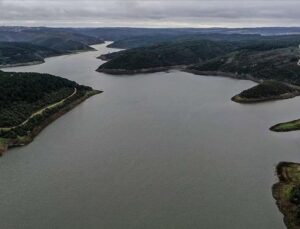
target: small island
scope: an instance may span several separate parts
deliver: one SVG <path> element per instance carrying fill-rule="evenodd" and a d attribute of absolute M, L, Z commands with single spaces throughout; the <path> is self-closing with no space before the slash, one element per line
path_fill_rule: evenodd
<path fill-rule="evenodd" d="M 272 190 L 273 196 L 280 211 L 284 216 L 284 222 L 288 229 L 300 229 L 300 164 L 294 163 L 282 162 L 277 166 L 276 171 L 277 177 L 279 178 L 279 182 L 273 185 Z"/>
<path fill-rule="evenodd" d="M 261 83 L 251 88 L 244 91 L 237 95 L 232 98 L 232 101 L 239 103 L 253 103 L 273 100 L 286 99 L 292 98 L 300 95 L 300 88 L 284 83 L 272 80 L 268 80 Z"/>
<path fill-rule="evenodd" d="M 287 132 L 300 130 L 300 119 L 296 120 L 295 120 L 288 122 L 280 123 L 271 127 L 270 130 L 276 132 Z"/>
<path fill-rule="evenodd" d="M 80 85 L 75 82 L 59 77 L 47 74 L 31 73 L 24 73 L 4 72 L 0 71 L 0 89 L 1 93 L 0 102 L 0 155 L 2 155 L 8 148 L 25 145 L 33 141 L 34 137 L 38 135 L 46 126 L 88 98 L 101 92 L 86 86 Z"/>

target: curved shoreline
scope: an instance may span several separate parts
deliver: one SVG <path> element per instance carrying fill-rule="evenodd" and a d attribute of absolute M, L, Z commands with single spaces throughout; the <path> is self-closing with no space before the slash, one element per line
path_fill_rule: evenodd
<path fill-rule="evenodd" d="M 34 61 L 22 63 L 8 64 L 4 65 L 0 65 L 0 69 L 10 68 L 15 67 L 19 67 L 26 66 L 37 65 L 45 63 L 45 60 L 41 61 Z"/>
<path fill-rule="evenodd" d="M 150 68 L 134 70 L 120 69 L 101 69 L 99 68 L 95 71 L 100 72 L 113 75 L 131 75 L 147 73 L 152 73 L 161 72 L 165 71 L 170 70 L 170 67 L 159 67 L 155 68 Z"/>
<path fill-rule="evenodd" d="M 64 106 L 56 112 L 49 117 L 33 128 L 33 130 L 26 135 L 21 137 L 19 135 L 17 138 L 11 139 L 0 138 L 0 157 L 4 153 L 10 148 L 22 146 L 26 145 L 32 142 L 37 135 L 45 128 L 54 121 L 83 102 L 94 95 L 102 93 L 102 91 L 93 90 L 91 91 L 87 91 L 84 95 L 68 104 Z"/>
<path fill-rule="evenodd" d="M 220 71 L 200 71 L 192 69 L 183 69 L 183 71 L 197 75 L 211 76 L 226 77 L 232 78 L 235 79 L 244 80 L 248 80 L 252 81 L 256 83 L 260 83 L 263 81 L 261 80 L 256 78 L 251 75 L 247 74 L 243 74 L 243 75 L 226 72 Z"/>

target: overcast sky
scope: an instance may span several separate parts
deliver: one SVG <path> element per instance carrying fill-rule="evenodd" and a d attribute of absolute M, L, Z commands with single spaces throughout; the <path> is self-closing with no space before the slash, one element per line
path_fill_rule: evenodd
<path fill-rule="evenodd" d="M 244 27 L 269 26 L 300 26 L 300 0 L 231 0 L 184 0 L 180 1 L 168 0 L 0 0 L 0 25 L 17 25 L 40 26 L 69 26 L 78 27 L 86 26 L 90 27 L 115 26 L 148 27 Z"/>

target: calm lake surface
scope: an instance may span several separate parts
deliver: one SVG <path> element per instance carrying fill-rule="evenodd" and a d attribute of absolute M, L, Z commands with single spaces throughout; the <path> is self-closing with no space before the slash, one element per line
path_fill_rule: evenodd
<path fill-rule="evenodd" d="M 280 122 L 299 118 L 300 97 L 294 99 L 253 105 L 242 105 L 231 102 L 230 98 L 241 91 L 254 85 L 254 82 L 217 77 L 198 76 L 177 71 L 131 76 L 111 76 L 94 71 L 103 62 L 95 57 L 113 50 L 97 44 L 98 51 L 51 58 L 41 65 L 11 68 L 5 71 L 45 72 L 61 76 L 104 91 L 104 93 L 91 98 L 49 126 L 28 146 L 11 150 L 0 159 L 0 228 L 9 229 L 185 229 L 285 229 L 282 218 L 271 195 L 271 186 L 276 180 L 274 173 L 275 165 L 281 161 L 300 162 L 300 132 L 278 134 L 268 131 L 269 127 Z"/>

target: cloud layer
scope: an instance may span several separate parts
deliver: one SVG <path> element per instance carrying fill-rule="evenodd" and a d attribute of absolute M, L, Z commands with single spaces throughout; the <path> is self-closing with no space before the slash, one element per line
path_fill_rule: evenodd
<path fill-rule="evenodd" d="M 279 1 L 263 0 L 202 0 L 179 1 L 169 0 L 0 0 L 0 25 L 22 25 L 45 26 L 123 26 L 156 27 L 216 27 L 281 26 L 300 26 L 300 13 L 299 15 L 300 4 L 299 0 L 284 0 Z"/>

